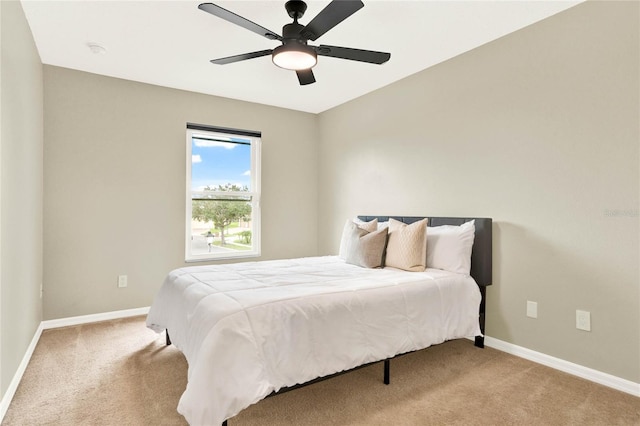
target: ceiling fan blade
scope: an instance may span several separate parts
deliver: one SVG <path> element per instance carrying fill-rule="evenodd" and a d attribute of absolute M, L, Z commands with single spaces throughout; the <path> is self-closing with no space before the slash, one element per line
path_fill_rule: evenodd
<path fill-rule="evenodd" d="M 223 8 L 212 3 L 203 3 L 198 6 L 199 9 L 249 30 L 271 40 L 282 40 L 282 37 L 276 33 L 265 28 L 245 18 Z"/>
<path fill-rule="evenodd" d="M 296 71 L 300 85 L 306 85 L 311 84 L 316 82 L 312 69 L 309 69 L 305 70 L 300 70 Z"/>
<path fill-rule="evenodd" d="M 390 53 L 341 47 L 333 46 L 321 45 L 317 47 L 314 47 L 318 55 L 338 58 L 376 64 L 382 64 L 386 62 L 390 59 Z"/>
<path fill-rule="evenodd" d="M 341 22 L 363 7 L 364 3 L 359 0 L 333 0 L 314 18 L 302 30 L 300 34 L 306 39 L 314 41 Z"/>
<path fill-rule="evenodd" d="M 237 55 L 216 59 L 210 61 L 211 63 L 216 64 L 222 65 L 236 62 L 251 59 L 268 55 L 272 53 L 272 49 L 268 49 L 270 50 L 265 50 L 248 53 Z"/>

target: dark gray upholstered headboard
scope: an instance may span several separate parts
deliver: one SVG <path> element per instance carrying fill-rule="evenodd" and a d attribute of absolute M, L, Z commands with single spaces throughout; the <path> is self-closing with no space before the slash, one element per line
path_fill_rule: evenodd
<path fill-rule="evenodd" d="M 492 281 L 492 218 L 460 218 L 438 217 L 427 217 L 429 227 L 444 225 L 460 225 L 471 220 L 475 220 L 475 235 L 471 259 L 471 275 L 475 280 L 479 286 L 486 286 L 491 285 Z M 362 215 L 358 216 L 361 220 L 368 221 L 377 218 L 379 222 L 386 221 L 390 218 L 409 224 L 424 218 L 425 217 L 401 216 L 366 216 Z"/>

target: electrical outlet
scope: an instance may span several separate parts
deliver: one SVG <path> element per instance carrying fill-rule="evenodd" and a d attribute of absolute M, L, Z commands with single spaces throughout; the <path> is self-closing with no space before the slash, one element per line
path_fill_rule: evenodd
<path fill-rule="evenodd" d="M 537 302 L 529 301 L 527 301 L 527 306 L 526 313 L 527 317 L 533 318 L 537 318 Z"/>
<path fill-rule="evenodd" d="M 123 288 L 127 287 L 127 275 L 119 275 L 118 278 L 118 286 L 119 288 Z"/>
<path fill-rule="evenodd" d="M 587 331 L 591 331 L 591 327 L 590 314 L 588 311 L 576 310 L 576 328 L 582 330 Z"/>

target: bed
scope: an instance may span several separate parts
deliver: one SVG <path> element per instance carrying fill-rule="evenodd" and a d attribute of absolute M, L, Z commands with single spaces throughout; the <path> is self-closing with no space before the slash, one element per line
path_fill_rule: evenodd
<path fill-rule="evenodd" d="M 344 258 L 332 256 L 187 267 L 169 272 L 147 316 L 147 326 L 159 333 L 167 330 L 167 338 L 184 354 L 189 366 L 187 387 L 180 400 L 178 410 L 190 424 L 224 424 L 243 409 L 275 392 L 374 362 L 385 361 L 385 381 L 388 381 L 389 358 L 457 338 L 475 338 L 476 346 L 483 347 L 485 287 L 491 284 L 491 218 L 437 218 L 428 218 L 430 229 L 440 226 L 459 227 L 471 221 L 475 223 L 470 260 L 470 273 L 466 274 L 431 268 L 415 273 L 391 267 L 365 268 L 346 262 Z M 399 223 L 414 226 L 424 217 L 358 216 L 362 222 Z"/>

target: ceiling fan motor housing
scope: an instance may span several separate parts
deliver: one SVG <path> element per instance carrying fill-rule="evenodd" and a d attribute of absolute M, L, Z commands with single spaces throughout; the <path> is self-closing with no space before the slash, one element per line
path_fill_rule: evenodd
<path fill-rule="evenodd" d="M 307 39 L 302 38 L 300 34 L 304 26 L 295 22 L 293 23 L 287 24 L 283 26 L 282 33 L 283 42 L 286 43 L 292 41 L 296 41 L 307 45 Z"/>

